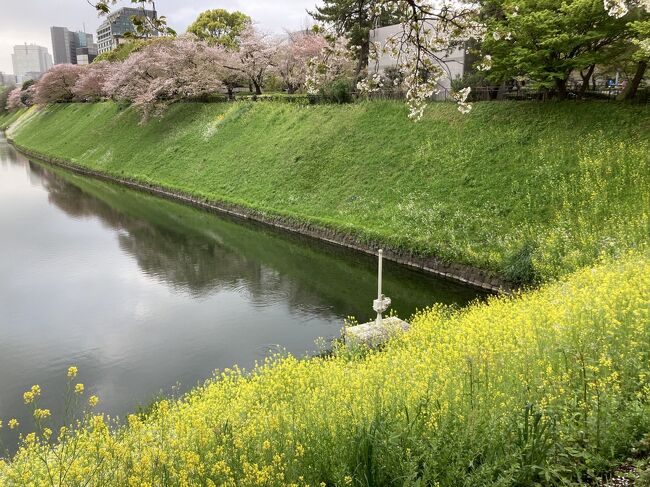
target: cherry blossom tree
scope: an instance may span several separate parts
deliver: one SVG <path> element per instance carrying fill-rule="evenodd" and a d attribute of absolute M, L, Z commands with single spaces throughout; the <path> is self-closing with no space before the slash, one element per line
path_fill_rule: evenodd
<path fill-rule="evenodd" d="M 308 60 L 307 65 L 306 84 L 307 92 L 312 95 L 318 94 L 321 88 L 327 84 L 340 79 L 354 79 L 356 63 L 354 53 L 349 50 L 347 41 L 343 38 L 339 37 L 327 36 L 325 45 L 317 55 Z"/>
<path fill-rule="evenodd" d="M 76 99 L 87 102 L 96 101 L 106 98 L 109 96 L 105 88 L 105 83 L 113 65 L 107 61 L 101 61 L 90 64 L 81 71 L 72 91 Z"/>
<path fill-rule="evenodd" d="M 357 89 L 362 93 L 376 91 L 382 87 L 383 79 L 379 70 L 379 56 L 387 53 L 396 60 L 396 67 L 406 89 L 406 99 L 410 110 L 408 116 L 416 120 L 421 118 L 429 98 L 438 92 L 440 79 L 448 74 L 444 60 L 444 52 L 453 46 L 471 39 L 481 39 L 485 31 L 480 21 L 477 4 L 459 0 L 452 2 L 445 0 L 377 0 L 368 6 L 373 18 L 392 18 L 399 24 L 400 29 L 382 45 L 371 43 L 369 50 L 370 67 L 367 77 L 358 82 Z M 319 86 L 330 81 L 355 53 L 351 51 L 346 55 L 340 42 L 332 43 L 316 58 L 310 64 L 307 83 L 309 93 L 318 92 Z M 469 92 L 464 91 L 454 95 L 462 112 L 467 112 L 471 107 L 466 101 Z"/>
<path fill-rule="evenodd" d="M 232 64 L 227 66 L 227 68 L 245 74 L 255 89 L 256 94 L 262 94 L 262 87 L 269 70 L 276 65 L 277 42 L 268 35 L 258 30 L 253 26 L 249 24 L 241 34 L 239 46 Z"/>
<path fill-rule="evenodd" d="M 240 58 L 238 52 L 219 45 L 216 45 L 209 48 L 212 51 L 210 55 L 214 61 L 213 67 L 215 74 L 223 84 L 230 100 L 235 100 L 235 88 L 246 86 L 249 84 L 249 78 L 243 71 L 231 68 L 240 64 Z"/>
<path fill-rule="evenodd" d="M 378 72 L 378 58 L 381 53 L 388 53 L 396 58 L 399 71 L 404 77 L 407 103 L 410 109 L 409 116 L 415 120 L 422 117 L 428 99 L 439 91 L 440 80 L 448 74 L 443 54 L 454 45 L 473 39 L 482 39 L 484 32 L 483 24 L 479 21 L 477 4 L 462 1 L 448 2 L 441 0 L 384 0 L 376 7 L 380 10 L 389 12 L 399 20 L 401 29 L 383 45 L 371 44 L 371 58 L 375 63 L 375 70 L 360 88 L 377 89 L 380 78 L 376 76 Z M 461 112 L 467 112 L 471 107 L 466 101 L 469 92 L 454 94 Z"/>
<path fill-rule="evenodd" d="M 224 85 L 219 76 L 219 69 L 215 69 L 222 61 L 217 50 L 210 48 L 204 43 L 188 38 L 181 38 L 153 43 L 133 54 L 125 61 L 117 65 L 113 65 L 112 72 L 108 77 L 104 86 L 106 90 L 115 100 L 127 100 L 140 109 L 145 121 L 151 115 L 161 116 L 168 105 L 183 99 L 195 99 L 212 94 L 223 89 Z"/>
<path fill-rule="evenodd" d="M 632 10 L 639 9 L 650 13 L 650 0 L 603 0 L 603 4 L 609 15 L 617 18 L 621 18 L 628 14 Z"/>
<path fill-rule="evenodd" d="M 10 91 L 7 100 L 7 105 L 6 103 L 7 110 L 14 110 L 26 107 L 22 100 L 22 87 L 17 87 Z"/>
<path fill-rule="evenodd" d="M 307 32 L 289 33 L 287 38 L 278 45 L 275 70 L 282 80 L 285 87 L 289 93 L 293 93 L 305 87 L 307 79 L 309 61 L 318 56 L 327 45 L 327 40 L 323 34 L 317 32 L 305 31 Z"/>
<path fill-rule="evenodd" d="M 44 74 L 41 78 L 35 85 L 35 96 L 34 101 L 38 104 L 43 104 L 73 101 L 75 96 L 73 90 L 76 83 L 85 67 L 72 64 L 60 64 L 54 66 Z"/>

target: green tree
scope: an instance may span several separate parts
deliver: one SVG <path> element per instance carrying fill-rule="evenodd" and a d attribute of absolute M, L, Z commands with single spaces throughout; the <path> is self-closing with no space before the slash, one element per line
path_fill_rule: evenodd
<path fill-rule="evenodd" d="M 247 15 L 238 11 L 230 12 L 224 9 L 215 9 L 202 12 L 192 24 L 188 27 L 187 31 L 194 34 L 200 39 L 205 40 L 212 44 L 220 45 L 229 49 L 236 48 L 239 43 L 239 39 L 246 27 L 252 24 L 251 18 Z"/>
<path fill-rule="evenodd" d="M 120 62 L 126 60 L 132 53 L 140 50 L 152 42 L 152 40 L 140 39 L 129 39 L 128 41 L 120 44 L 114 50 L 105 52 L 97 56 L 93 62 L 97 63 L 102 61 L 115 62 Z"/>
<path fill-rule="evenodd" d="M 491 64 L 488 77 L 493 81 L 500 82 L 519 77 L 528 78 L 534 87 L 554 89 L 561 100 L 567 96 L 567 83 L 572 73 L 580 73 L 582 80 L 581 92 L 585 90 L 596 66 L 619 56 L 626 49 L 630 35 L 629 19 L 612 17 L 604 8 L 602 0 L 513 0 L 489 0 L 481 6 L 489 29 L 481 51 L 489 56 L 487 64 Z"/>
<path fill-rule="evenodd" d="M 634 36 L 631 43 L 634 47 L 634 51 L 631 57 L 637 64 L 636 70 L 634 75 L 628 84 L 623 95 L 623 99 L 629 100 L 635 97 L 638 89 L 646 71 L 650 60 L 650 19 L 646 13 L 644 19 L 631 22 L 629 25 L 631 32 Z"/>
<path fill-rule="evenodd" d="M 367 67 L 370 50 L 369 37 L 370 32 L 374 27 L 388 25 L 396 22 L 395 18 L 384 10 L 380 19 L 374 16 L 374 12 L 377 5 L 382 2 L 378 0 L 323 0 L 323 6 L 316 6 L 315 10 L 308 12 L 315 20 L 334 27 L 337 35 L 346 37 L 349 42 L 349 46 L 357 52 L 357 65 L 356 72 L 357 78 Z"/>
<path fill-rule="evenodd" d="M 11 90 L 8 86 L 0 86 L 0 113 L 3 113 L 7 111 L 7 99 Z"/>

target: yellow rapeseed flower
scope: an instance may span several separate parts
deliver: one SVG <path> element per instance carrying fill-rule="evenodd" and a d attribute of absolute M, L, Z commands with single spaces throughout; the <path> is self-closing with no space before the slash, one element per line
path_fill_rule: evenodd
<path fill-rule="evenodd" d="M 48 409 L 42 409 L 39 408 L 35 409 L 33 414 L 36 419 L 44 419 L 50 416 L 51 414 L 50 410 Z"/>
<path fill-rule="evenodd" d="M 23 397 L 25 404 L 29 404 L 33 402 L 41 393 L 41 390 L 39 385 L 33 385 L 30 390 L 25 392 L 23 395 Z"/>
<path fill-rule="evenodd" d="M 68 368 L 67 375 L 69 378 L 73 378 L 77 376 L 78 370 L 76 366 L 72 366 Z"/>
<path fill-rule="evenodd" d="M 19 422 L 14 418 L 13 418 L 8 421 L 8 425 L 10 429 L 14 429 L 19 426 Z"/>
<path fill-rule="evenodd" d="M 81 383 L 79 383 L 75 385 L 75 393 L 78 394 L 83 394 L 84 390 L 84 385 Z"/>
<path fill-rule="evenodd" d="M 94 395 L 93 395 L 89 397 L 88 403 L 91 407 L 95 407 L 98 404 L 99 400 L 98 396 Z"/>

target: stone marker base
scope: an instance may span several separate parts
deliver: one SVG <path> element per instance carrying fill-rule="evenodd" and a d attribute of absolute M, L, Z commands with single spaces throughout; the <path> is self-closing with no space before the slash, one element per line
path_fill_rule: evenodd
<path fill-rule="evenodd" d="M 381 326 L 378 326 L 375 321 L 351 327 L 345 328 L 343 336 L 345 343 L 349 345 L 366 345 L 372 348 L 381 345 L 397 334 L 408 331 L 410 324 L 396 317 L 383 318 Z"/>

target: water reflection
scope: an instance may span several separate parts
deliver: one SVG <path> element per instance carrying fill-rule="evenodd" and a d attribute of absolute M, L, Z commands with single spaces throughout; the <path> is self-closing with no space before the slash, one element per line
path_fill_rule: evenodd
<path fill-rule="evenodd" d="M 224 290 L 243 292 L 254 305 L 262 307 L 285 300 L 291 310 L 343 317 L 353 315 L 365 319 L 372 315 L 368 305 L 374 295 L 375 285 L 375 264 L 372 258 L 324 245 L 311 239 L 291 236 L 257 225 L 214 215 L 105 183 L 74 176 L 29 161 L 30 175 L 37 175 L 48 192 L 48 200 L 73 217 L 97 218 L 107 227 L 116 230 L 120 248 L 135 259 L 139 267 L 145 274 L 169 285 L 179 292 L 186 292 L 197 297 Z M 409 316 L 418 308 L 436 302 L 464 304 L 476 295 L 474 291 L 388 263 L 385 288 L 403 316 Z"/>
<path fill-rule="evenodd" d="M 257 225 L 214 215 L 100 181 L 89 179 L 26 160 L 0 139 L 0 397 L 0 420 L 15 416 L 28 425 L 27 411 L 21 400 L 22 392 L 36 382 L 45 390 L 44 405 L 57 413 L 67 365 L 76 364 L 88 392 L 100 394 L 103 411 L 121 415 L 180 381 L 182 389 L 208 377 L 212 370 L 238 364 L 247 368 L 262 357 L 281 348 L 299 355 L 313 348 L 316 337 L 336 335 L 345 316 L 372 317 L 370 306 L 375 289 L 375 261 L 370 257 Z M 403 317 L 436 301 L 463 304 L 476 296 L 474 291 L 387 263 L 384 288 Z M 4 431 L 5 439 L 9 444 L 16 438 Z"/>

